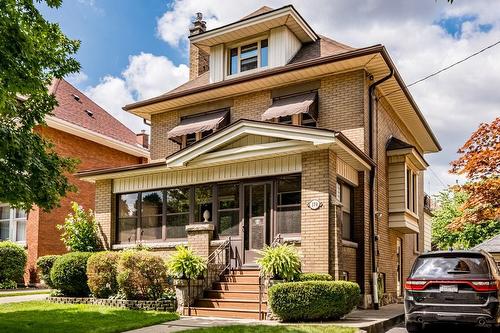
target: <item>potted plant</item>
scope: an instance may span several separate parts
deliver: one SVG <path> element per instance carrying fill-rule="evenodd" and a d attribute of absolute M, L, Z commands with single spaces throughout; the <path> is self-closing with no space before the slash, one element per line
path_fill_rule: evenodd
<path fill-rule="evenodd" d="M 281 244 L 273 247 L 267 245 L 260 253 L 261 257 L 257 261 L 263 276 L 269 279 L 274 283 L 281 280 L 288 281 L 293 281 L 299 276 L 301 263 L 299 255 L 296 248 L 292 245 L 285 244 Z"/>
<path fill-rule="evenodd" d="M 191 280 L 198 279 L 203 276 L 207 268 L 205 259 L 198 255 L 191 249 L 185 246 L 177 246 L 176 251 L 169 259 L 167 262 L 167 267 L 170 275 L 174 277 L 174 284 L 177 288 L 178 292 L 178 301 L 181 313 L 184 303 L 188 303 L 188 310 L 190 313 L 191 295 Z M 187 292 L 187 302 L 183 301 L 186 299 L 186 290 Z"/>

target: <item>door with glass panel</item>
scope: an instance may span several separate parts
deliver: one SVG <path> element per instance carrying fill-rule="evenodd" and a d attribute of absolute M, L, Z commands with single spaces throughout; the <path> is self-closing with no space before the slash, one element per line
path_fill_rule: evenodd
<path fill-rule="evenodd" d="M 244 220 L 243 231 L 244 265 L 254 265 L 256 260 L 259 256 L 259 252 L 265 245 L 270 243 L 271 208 L 272 198 L 272 182 L 264 182 L 266 183 L 244 184 Z"/>

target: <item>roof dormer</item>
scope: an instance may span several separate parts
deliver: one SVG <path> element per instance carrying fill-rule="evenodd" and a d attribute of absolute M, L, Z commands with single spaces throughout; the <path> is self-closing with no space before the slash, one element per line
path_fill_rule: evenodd
<path fill-rule="evenodd" d="M 289 5 L 275 10 L 264 7 L 236 22 L 207 31 L 201 30 L 189 37 L 192 46 L 202 52 L 209 54 L 210 83 L 212 83 L 262 70 L 286 65 L 300 49 L 303 43 L 316 41 L 319 37 L 303 19 L 293 6 Z"/>

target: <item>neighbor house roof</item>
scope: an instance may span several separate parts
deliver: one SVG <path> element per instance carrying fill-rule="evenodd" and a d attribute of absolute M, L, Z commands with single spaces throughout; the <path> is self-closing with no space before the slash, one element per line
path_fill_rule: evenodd
<path fill-rule="evenodd" d="M 494 237 L 489 239 L 478 245 L 477 245 L 471 249 L 473 250 L 483 250 L 490 253 L 500 253 L 500 235 L 498 235 Z"/>
<path fill-rule="evenodd" d="M 55 79 L 52 84 L 49 92 L 55 95 L 58 105 L 53 111 L 52 115 L 57 118 L 79 126 L 89 130 L 112 138 L 127 144 L 137 146 L 136 134 L 111 115 L 88 97 L 64 79 Z"/>

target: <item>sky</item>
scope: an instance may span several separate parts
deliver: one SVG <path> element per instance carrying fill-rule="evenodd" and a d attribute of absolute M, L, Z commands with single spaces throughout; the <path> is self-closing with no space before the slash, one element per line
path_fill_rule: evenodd
<path fill-rule="evenodd" d="M 456 0 L 451 4 L 444 0 L 324 0 L 268 1 L 210 0 L 65 0 L 57 11 L 40 5 L 41 13 L 50 21 L 59 23 L 63 31 L 71 38 L 81 40 L 81 47 L 77 55 L 82 67 L 81 72 L 67 79 L 135 132 L 146 128 L 141 119 L 125 112 L 120 107 L 132 102 L 159 95 L 187 81 L 188 77 L 188 50 L 187 37 L 189 25 L 196 12 L 202 12 L 210 29 L 232 22 L 265 5 L 275 8 L 292 3 L 317 33 L 356 47 L 363 47 L 381 43 L 385 45 L 407 85 L 500 40 L 500 0 Z M 500 44 L 443 73 L 410 87 L 410 91 L 443 147 L 441 153 L 425 155 L 431 166 L 425 176 L 425 191 L 432 194 L 462 179 L 448 173 L 449 163 L 457 157 L 456 151 L 482 122 L 490 122 L 500 114 Z"/>

